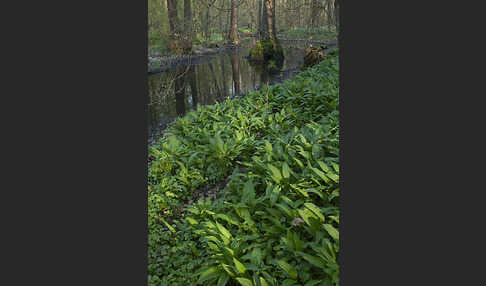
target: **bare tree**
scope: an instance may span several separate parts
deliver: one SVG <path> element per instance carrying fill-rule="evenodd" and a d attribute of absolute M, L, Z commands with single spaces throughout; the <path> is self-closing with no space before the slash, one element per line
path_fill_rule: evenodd
<path fill-rule="evenodd" d="M 266 14 L 266 25 L 267 31 L 265 35 L 268 39 L 272 41 L 276 41 L 277 37 L 276 38 L 275 11 L 275 0 L 265 0 L 265 8 L 264 10 Z"/>
<path fill-rule="evenodd" d="M 248 28 L 251 30 L 255 29 L 254 28 L 255 22 L 255 0 L 249 0 L 249 13 L 250 19 Z"/>
<path fill-rule="evenodd" d="M 184 0 L 184 51 L 187 52 L 191 52 L 192 50 L 192 17 L 191 4 L 191 0 Z"/>
<path fill-rule="evenodd" d="M 228 38 L 230 43 L 234 45 L 239 45 L 238 30 L 238 5 L 237 0 L 231 0 L 231 21 Z"/>
<path fill-rule="evenodd" d="M 179 53 L 180 45 L 180 27 L 178 21 L 177 14 L 178 16 L 177 5 L 177 1 L 175 0 L 167 0 L 167 4 L 169 25 L 169 38 L 170 42 L 169 49 L 172 51 L 170 52 Z"/>

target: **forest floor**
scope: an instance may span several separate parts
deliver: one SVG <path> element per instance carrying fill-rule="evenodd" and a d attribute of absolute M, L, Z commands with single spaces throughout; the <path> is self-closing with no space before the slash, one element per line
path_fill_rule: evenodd
<path fill-rule="evenodd" d="M 334 55 L 280 84 L 264 87 L 245 96 L 208 106 L 201 106 L 174 121 L 163 138 L 149 148 L 148 185 L 148 285 L 272 285 L 339 285 L 339 275 L 339 121 L 338 102 L 339 73 L 338 58 Z"/>

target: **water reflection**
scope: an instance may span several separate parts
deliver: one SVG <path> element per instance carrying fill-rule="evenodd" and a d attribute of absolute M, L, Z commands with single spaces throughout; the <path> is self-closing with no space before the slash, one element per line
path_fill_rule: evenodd
<path fill-rule="evenodd" d="M 278 68 L 278 72 L 270 73 L 267 67 L 257 66 L 252 66 L 245 57 L 249 54 L 249 47 L 234 52 L 230 54 L 221 54 L 207 57 L 194 65 L 178 67 L 158 74 L 150 75 L 148 79 L 149 99 L 149 133 L 151 137 L 164 128 L 175 118 L 184 114 L 190 109 L 194 109 L 198 104 L 203 105 L 212 104 L 229 96 L 233 96 L 245 93 L 250 90 L 260 88 L 263 83 L 268 84 L 281 81 L 295 74 L 303 58 L 305 47 L 297 44 L 283 44 L 285 60 Z"/>

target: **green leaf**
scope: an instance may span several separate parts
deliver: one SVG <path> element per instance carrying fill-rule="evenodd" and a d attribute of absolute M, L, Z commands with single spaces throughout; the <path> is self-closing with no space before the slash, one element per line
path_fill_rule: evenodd
<path fill-rule="evenodd" d="M 198 223 L 196 220 L 190 217 L 186 217 L 186 220 L 192 225 L 197 225 Z"/>
<path fill-rule="evenodd" d="M 319 208 L 320 207 L 318 207 L 312 203 L 304 203 L 304 206 L 311 210 L 314 214 L 318 216 L 322 223 L 325 219 L 323 214 L 321 212 Z"/>
<path fill-rule="evenodd" d="M 330 181 L 330 180 L 323 172 L 316 168 L 311 167 L 312 170 L 322 179 L 327 183 L 331 182 Z"/>
<path fill-rule="evenodd" d="M 312 280 L 308 281 L 308 282 L 303 285 L 305 286 L 313 286 L 318 284 L 322 282 L 322 280 Z"/>
<path fill-rule="evenodd" d="M 299 158 L 294 157 L 294 159 L 301 168 L 304 168 L 304 165 L 301 160 L 297 159 Z"/>
<path fill-rule="evenodd" d="M 269 286 L 269 285 L 263 277 L 261 277 L 259 278 L 261 286 Z"/>
<path fill-rule="evenodd" d="M 270 201 L 273 205 L 277 200 L 279 196 L 281 189 L 279 185 L 275 185 L 275 187 L 274 185 L 271 192 Z"/>
<path fill-rule="evenodd" d="M 255 247 L 251 253 L 251 257 L 250 255 L 253 264 L 258 265 L 260 265 L 262 261 L 262 252 L 260 248 L 256 247 L 256 249 Z"/>
<path fill-rule="evenodd" d="M 217 286 L 225 286 L 229 280 L 230 276 L 228 274 L 224 273 L 222 273 L 224 274 L 220 276 L 218 280 Z"/>
<path fill-rule="evenodd" d="M 274 166 L 270 164 L 268 164 L 268 168 L 269 168 L 272 174 L 272 177 L 278 184 L 282 178 L 282 176 L 279 170 L 279 169 Z"/>
<path fill-rule="evenodd" d="M 232 225 L 237 225 L 239 224 L 235 219 L 231 218 L 228 216 L 224 214 L 218 214 L 213 217 L 218 218 L 220 218 L 229 223 L 234 224 Z"/>
<path fill-rule="evenodd" d="M 212 267 L 206 270 L 202 273 L 201 274 L 199 278 L 198 283 L 200 283 L 216 277 L 218 276 L 220 272 L 218 268 L 219 267 Z"/>
<path fill-rule="evenodd" d="M 255 197 L 255 193 L 254 186 L 251 180 L 246 182 L 243 188 L 243 192 L 241 198 L 242 202 L 246 204 L 248 202 L 252 203 L 254 201 Z"/>
<path fill-rule="evenodd" d="M 327 175 L 332 180 L 337 183 L 339 183 L 339 176 L 331 172 L 328 172 Z"/>
<path fill-rule="evenodd" d="M 331 237 L 337 240 L 339 240 L 339 231 L 331 225 L 329 224 L 325 224 L 323 225 L 325 229 L 329 234 Z"/>
<path fill-rule="evenodd" d="M 297 210 L 302 219 L 310 226 L 312 226 L 311 222 L 310 222 L 309 218 L 314 217 L 312 218 L 318 219 L 318 218 L 313 212 L 308 209 L 301 209 Z"/>
<path fill-rule="evenodd" d="M 175 229 L 163 218 L 161 218 L 162 221 L 166 226 L 172 233 L 176 233 Z"/>
<path fill-rule="evenodd" d="M 282 168 L 282 174 L 284 178 L 289 178 L 290 176 L 290 169 L 289 165 L 285 162 L 284 161 Z"/>
<path fill-rule="evenodd" d="M 253 284 L 251 280 L 244 278 L 236 278 L 236 279 L 241 285 L 246 286 L 253 286 Z"/>
<path fill-rule="evenodd" d="M 319 257 L 313 256 L 303 252 L 295 252 L 300 255 L 306 260 L 313 265 L 320 268 L 324 269 L 326 266 L 324 259 L 323 259 Z"/>
<path fill-rule="evenodd" d="M 216 225 L 218 229 L 223 236 L 228 239 L 231 239 L 232 237 L 231 233 L 223 226 L 220 223 L 216 222 Z"/>
<path fill-rule="evenodd" d="M 297 279 L 297 272 L 293 266 L 282 260 L 277 260 L 276 263 L 285 271 L 287 275 L 293 279 Z"/>
<path fill-rule="evenodd" d="M 226 272 L 227 273 L 232 277 L 235 277 L 236 275 L 232 270 L 229 265 L 225 264 L 221 264 L 221 265 Z"/>
<path fill-rule="evenodd" d="M 328 198 L 328 199 L 330 202 L 333 198 L 338 197 L 339 197 L 339 189 L 334 189 L 336 190 L 332 191 Z"/>
<path fill-rule="evenodd" d="M 296 281 L 291 279 L 287 279 L 283 281 L 282 286 L 292 286 L 296 284 L 298 282 Z"/>
<path fill-rule="evenodd" d="M 246 272 L 246 267 L 239 261 L 235 258 L 233 256 L 233 260 L 236 268 L 238 272 L 238 273 L 243 274 Z"/>
<path fill-rule="evenodd" d="M 329 171 L 329 167 L 322 161 L 317 161 L 317 162 L 321 168 L 324 172 L 328 172 Z"/>
<path fill-rule="evenodd" d="M 265 143 L 265 147 L 264 147 L 266 152 L 270 154 L 271 152 L 272 154 L 272 144 L 270 143 L 266 140 L 264 141 Z"/>
<path fill-rule="evenodd" d="M 331 162 L 331 164 L 336 172 L 339 174 L 339 165 L 333 162 Z"/>

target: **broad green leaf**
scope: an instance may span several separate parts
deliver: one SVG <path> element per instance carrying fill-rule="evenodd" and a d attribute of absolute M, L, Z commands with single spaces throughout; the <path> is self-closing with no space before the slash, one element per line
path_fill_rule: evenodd
<path fill-rule="evenodd" d="M 238 272 L 238 273 L 243 274 L 246 272 L 246 269 L 244 265 L 239 261 L 235 258 L 233 256 L 233 260 L 236 268 Z"/>
<path fill-rule="evenodd" d="M 308 196 L 309 198 L 309 196 L 306 190 L 304 190 L 301 188 L 295 185 L 291 184 L 290 186 L 296 191 L 303 196 L 307 198 Z"/>
<path fill-rule="evenodd" d="M 263 277 L 261 277 L 259 278 L 261 286 L 269 286 L 269 285 Z"/>
<path fill-rule="evenodd" d="M 329 167 L 322 161 L 318 160 L 320 161 L 317 161 L 317 162 L 321 168 L 324 172 L 328 172 L 329 171 Z"/>
<path fill-rule="evenodd" d="M 186 217 L 186 220 L 192 225 L 197 225 L 198 223 L 196 220 L 190 217 Z"/>
<path fill-rule="evenodd" d="M 284 178 L 289 178 L 290 176 L 290 170 L 291 172 L 289 165 L 285 162 L 284 161 L 282 168 L 282 174 Z"/>
<path fill-rule="evenodd" d="M 277 260 L 276 263 L 284 270 L 287 275 L 293 279 L 297 279 L 297 272 L 293 266 L 282 260 Z"/>
<path fill-rule="evenodd" d="M 232 270 L 230 266 L 226 264 L 221 264 L 221 265 L 226 272 L 227 273 L 232 277 L 235 277 L 236 275 Z"/>
<path fill-rule="evenodd" d="M 299 251 L 303 250 L 304 246 L 304 242 L 299 238 L 299 234 L 296 232 L 294 232 L 293 235 L 293 239 L 295 247 L 296 250 Z"/>
<path fill-rule="evenodd" d="M 281 190 L 280 186 L 276 185 L 272 188 L 272 190 L 270 198 L 271 203 L 273 204 L 277 201 Z"/>
<path fill-rule="evenodd" d="M 231 233 L 223 226 L 220 223 L 216 222 L 216 225 L 218 229 L 223 236 L 228 239 L 231 239 L 232 237 Z"/>
<path fill-rule="evenodd" d="M 219 277 L 217 286 L 225 286 L 229 280 L 230 276 L 228 274 L 224 273 Z"/>
<path fill-rule="evenodd" d="M 260 265 L 262 261 L 262 252 L 260 248 L 256 247 L 256 249 L 255 247 L 251 253 L 251 257 L 252 263 L 254 263 L 256 265 Z"/>
<path fill-rule="evenodd" d="M 301 209 L 297 210 L 302 219 L 310 226 L 312 226 L 312 225 L 309 219 L 309 218 L 313 217 L 312 218 L 318 219 L 318 218 L 313 212 L 306 208 L 307 209 Z"/>
<path fill-rule="evenodd" d="M 229 223 L 234 224 L 232 225 L 237 225 L 239 224 L 235 219 L 231 218 L 225 214 L 218 214 L 213 217 L 218 218 L 220 218 L 224 220 Z"/>
<path fill-rule="evenodd" d="M 218 276 L 220 272 L 218 268 L 219 267 L 212 267 L 202 272 L 198 280 L 198 283 L 200 283 L 216 277 Z"/>
<path fill-rule="evenodd" d="M 161 218 L 162 221 L 166 226 L 172 233 L 176 233 L 175 229 L 163 218 Z"/>
<path fill-rule="evenodd" d="M 328 199 L 330 202 L 333 198 L 338 197 L 339 197 L 339 189 L 335 189 L 337 190 L 332 191 L 328 198 Z"/>
<path fill-rule="evenodd" d="M 306 260 L 313 265 L 320 268 L 324 269 L 326 266 L 324 259 L 323 259 L 319 257 L 313 256 L 303 252 L 295 252 L 300 255 Z"/>
<path fill-rule="evenodd" d="M 253 284 L 251 280 L 244 278 L 236 278 L 236 279 L 241 285 L 246 286 L 253 286 Z"/>
<path fill-rule="evenodd" d="M 325 224 L 323 225 L 325 229 L 329 234 L 331 237 L 337 240 L 339 240 L 339 234 L 338 230 L 331 225 L 329 224 Z"/>
<path fill-rule="evenodd" d="M 282 286 L 291 286 L 296 285 L 297 281 L 291 279 L 287 279 L 283 281 Z"/>
<path fill-rule="evenodd" d="M 286 216 L 290 218 L 293 217 L 291 210 L 285 205 L 283 204 L 276 204 L 277 207 L 284 212 Z"/>
<path fill-rule="evenodd" d="M 323 281 L 321 280 L 311 280 L 307 282 L 303 285 L 306 286 L 312 286 L 317 285 Z"/>
<path fill-rule="evenodd" d="M 336 172 L 339 174 L 339 165 L 333 162 L 331 162 L 331 164 Z"/>
<path fill-rule="evenodd" d="M 330 181 L 330 180 L 325 174 L 325 173 L 316 168 L 311 167 L 312 170 L 322 179 L 327 183 L 331 182 Z"/>
<path fill-rule="evenodd" d="M 301 168 L 304 168 L 304 165 L 301 160 L 297 159 L 299 158 L 294 157 L 294 159 Z"/>
<path fill-rule="evenodd" d="M 331 172 L 328 172 L 327 175 L 330 179 L 337 183 L 339 182 L 339 176 Z"/>
<path fill-rule="evenodd" d="M 318 216 L 322 223 L 325 219 L 323 214 L 321 212 L 319 208 L 320 207 L 318 207 L 312 203 L 304 203 L 304 206 L 311 210 L 314 214 Z"/>
<path fill-rule="evenodd" d="M 270 143 L 266 140 L 265 141 L 265 147 L 264 147 L 266 152 L 269 154 L 272 153 L 272 144 Z"/>
<path fill-rule="evenodd" d="M 270 164 L 268 164 L 268 168 L 269 168 L 273 176 L 272 177 L 278 184 L 282 178 L 282 176 L 279 170 L 279 169 L 274 166 Z"/>
<path fill-rule="evenodd" d="M 216 243 L 216 245 L 220 246 L 221 244 L 222 246 L 222 242 L 214 236 L 205 236 L 205 238 Z"/>

